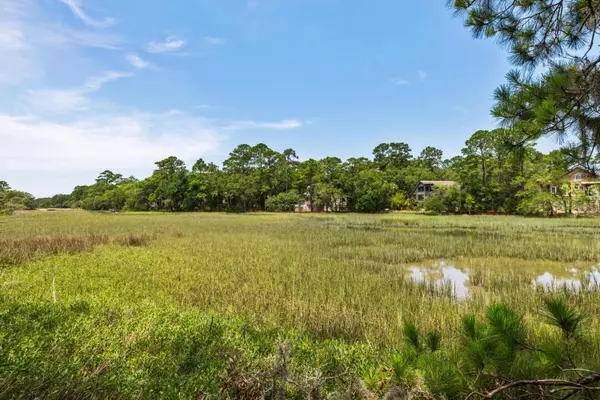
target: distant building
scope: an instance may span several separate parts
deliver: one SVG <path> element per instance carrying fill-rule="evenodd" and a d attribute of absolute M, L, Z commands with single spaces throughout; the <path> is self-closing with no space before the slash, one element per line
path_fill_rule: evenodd
<path fill-rule="evenodd" d="M 427 180 L 425 181 L 420 181 L 413 193 L 412 196 L 417 202 L 421 202 L 430 195 L 435 187 L 449 187 L 454 185 L 457 183 L 454 181 L 441 181 Z"/>
<path fill-rule="evenodd" d="M 586 170 L 582 168 L 575 168 L 565 175 L 566 179 L 570 182 L 572 190 L 581 190 L 588 195 L 592 194 L 591 189 L 595 186 L 600 184 L 600 178 L 592 172 Z"/>
<path fill-rule="evenodd" d="M 568 181 L 570 185 L 570 192 L 573 193 L 577 191 L 583 191 L 587 195 L 597 195 L 597 189 L 600 188 L 600 178 L 592 172 L 580 167 L 577 167 L 565 174 L 565 181 Z M 551 190 L 554 195 L 558 192 L 558 186 L 551 186 Z"/>
<path fill-rule="evenodd" d="M 295 212 L 299 213 L 312 212 L 330 212 L 339 211 L 345 209 L 347 204 L 345 200 L 341 199 L 334 199 L 331 204 L 327 205 L 318 203 L 313 201 L 312 195 L 310 193 L 311 187 L 309 186 L 305 194 L 304 193 L 305 201 L 295 205 Z"/>

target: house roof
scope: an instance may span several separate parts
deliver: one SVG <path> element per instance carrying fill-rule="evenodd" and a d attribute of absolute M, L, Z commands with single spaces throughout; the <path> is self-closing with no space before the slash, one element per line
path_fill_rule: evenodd
<path fill-rule="evenodd" d="M 457 183 L 454 181 L 441 181 L 427 180 L 423 180 L 425 181 L 420 181 L 420 184 L 429 184 L 441 186 L 451 186 Z"/>
<path fill-rule="evenodd" d="M 587 169 L 582 167 L 577 166 L 575 167 L 574 167 L 567 172 L 566 175 L 570 174 L 574 172 L 583 172 L 593 176 L 595 176 L 595 174 L 591 171 Z"/>

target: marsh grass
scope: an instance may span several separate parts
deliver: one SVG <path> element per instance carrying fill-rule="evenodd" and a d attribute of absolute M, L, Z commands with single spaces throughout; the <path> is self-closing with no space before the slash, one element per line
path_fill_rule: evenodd
<path fill-rule="evenodd" d="M 188 348 L 195 342 L 174 331 L 200 329 L 195 321 L 205 321 L 201 333 L 208 329 L 207 315 L 215 317 L 236 343 L 226 352 L 260 364 L 276 356 L 275 343 L 285 335 L 294 335 L 295 369 L 303 376 L 334 376 L 351 368 L 359 374 L 371 368 L 378 369 L 389 352 L 403 345 L 402 333 L 404 320 L 417 321 L 424 331 L 444 331 L 443 342 L 450 346 L 460 340 L 461 318 L 470 313 L 481 317 L 489 303 L 507 303 L 533 323 L 531 342 L 550 334 L 537 317 L 548 290 L 532 287 L 532 282 L 540 273 L 590 268 L 600 262 L 600 220 L 532 219 L 497 216 L 427 216 L 411 214 L 364 215 L 198 214 L 97 214 L 72 211 L 61 213 L 33 213 L 20 215 L 0 224 L 0 254 L 20 253 L 0 275 L 0 324 L 7 323 L 2 315 L 18 316 L 26 305 L 45 310 L 51 308 L 55 289 L 58 309 L 72 315 L 72 304 L 87 304 L 76 319 L 69 317 L 59 330 L 35 339 L 36 346 L 55 346 L 67 352 L 79 349 L 94 362 L 85 368 L 87 376 L 112 376 L 113 381 L 90 377 L 101 388 L 140 373 L 141 381 L 166 390 L 176 383 L 159 377 L 160 363 L 173 356 L 172 364 L 188 359 L 180 370 L 202 381 L 212 372 L 217 376 L 227 370 L 228 360 L 209 355 L 204 365 L 202 351 L 212 354 L 211 342 L 196 344 L 198 355 Z M 600 291 L 561 290 L 570 303 L 589 315 L 584 324 L 584 358 L 600 361 L 600 344 L 591 338 L 600 336 Z M 415 283 L 407 269 L 412 266 L 434 269 L 442 261 L 469 272 L 469 299 L 458 300 L 451 284 L 436 285 L 437 276 Z M 53 362 L 49 355 L 26 348 L 26 337 L 32 328 L 25 323 L 10 338 L 10 346 L 18 349 L 10 362 L 11 379 L 17 379 L 17 365 L 35 364 L 37 369 Z M 84 244 L 69 246 L 27 247 L 41 237 L 77 238 Z M 150 355 L 178 340 L 182 347 L 157 357 Z M 8 351 L 6 337 L 0 337 L 0 352 Z M 256 342 L 249 343 L 253 330 L 262 332 Z M 202 384 L 214 394 L 216 381 Z M 338 360 L 334 369 L 328 369 L 328 357 Z M 52 382 L 56 386 L 69 381 L 64 376 Z M 76 378 L 76 391 L 88 387 Z M 11 383 L 14 387 L 27 387 L 33 382 Z M 103 336 L 105 320 L 113 333 Z M 52 373 L 49 369 L 37 371 L 42 377 Z M 125 384 L 134 393 L 139 384 Z M 144 392 L 142 397 L 162 397 Z M 96 243 L 89 238 L 105 238 Z"/>
<path fill-rule="evenodd" d="M 147 245 L 152 240 L 156 239 L 156 235 L 144 234 L 128 234 L 115 238 L 115 242 L 123 246 L 127 246 L 140 247 Z"/>
<path fill-rule="evenodd" d="M 98 246 L 106 245 L 112 242 L 125 246 L 139 247 L 148 245 L 157 236 L 146 234 L 128 234 L 110 238 L 108 235 L 100 234 L 74 236 L 66 235 L 58 235 L 36 236 L 21 238 L 4 238 L 0 237 L 0 267 L 5 266 L 16 265 L 27 261 L 31 261 L 41 257 L 60 254 L 71 254 L 90 251 Z"/>
<path fill-rule="evenodd" d="M 6 238 L 0 237 L 0 266 L 14 265 L 35 259 L 44 256 L 63 253 L 68 254 L 73 254 L 77 252 L 89 251 L 96 246 L 106 244 L 110 241 L 107 235 L 102 235 L 76 236 L 61 235 L 47 236 L 35 236 L 23 238 Z"/>

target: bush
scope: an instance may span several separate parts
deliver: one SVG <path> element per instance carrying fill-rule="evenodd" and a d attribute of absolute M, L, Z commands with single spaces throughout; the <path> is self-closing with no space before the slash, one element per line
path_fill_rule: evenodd
<path fill-rule="evenodd" d="M 439 213 L 447 211 L 445 206 L 444 199 L 444 193 L 440 191 L 434 191 L 427 197 L 426 197 L 422 203 L 423 210 Z"/>
<path fill-rule="evenodd" d="M 435 190 L 423 201 L 422 206 L 426 211 L 430 211 L 438 213 L 445 212 L 461 212 L 465 207 L 464 195 L 459 185 L 454 185 L 446 188 L 439 188 Z"/>
<path fill-rule="evenodd" d="M 297 204 L 302 203 L 305 199 L 295 190 L 291 190 L 288 192 L 284 192 L 268 198 L 265 203 L 265 207 L 267 211 L 276 212 L 293 212 Z"/>
<path fill-rule="evenodd" d="M 400 192 L 398 192 L 393 196 L 392 201 L 392 208 L 395 210 L 399 210 L 408 208 L 412 206 L 413 205 L 414 199 L 410 198 L 407 198 L 404 193 Z"/>

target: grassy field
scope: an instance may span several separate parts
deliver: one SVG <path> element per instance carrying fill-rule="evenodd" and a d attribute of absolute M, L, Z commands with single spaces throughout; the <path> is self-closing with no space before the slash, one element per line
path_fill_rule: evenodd
<path fill-rule="evenodd" d="M 542 299 L 551 291 L 558 291 L 587 315 L 581 340 L 583 358 L 600 361 L 600 289 L 595 283 L 600 255 L 600 219 L 530 219 L 502 216 L 429 216 L 402 213 L 381 215 L 197 214 L 102 214 L 68 211 L 23 213 L 0 222 L 0 398 L 121 398 L 202 398 L 234 390 L 251 398 L 255 390 L 283 390 L 302 399 L 318 387 L 321 394 L 379 392 L 390 356 L 403 345 L 402 330 L 404 320 L 416 321 L 424 331 L 438 329 L 444 333 L 443 343 L 451 348 L 458 340 L 463 315 L 482 316 L 488 304 L 504 302 L 525 315 L 526 321 L 536 327 L 532 332 L 532 342 L 555 334 L 539 322 Z M 295 376 L 292 390 L 276 383 Z"/>

